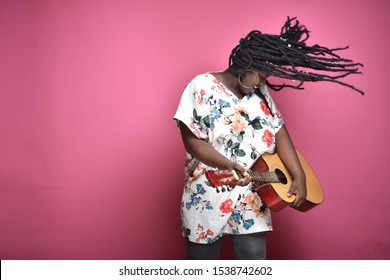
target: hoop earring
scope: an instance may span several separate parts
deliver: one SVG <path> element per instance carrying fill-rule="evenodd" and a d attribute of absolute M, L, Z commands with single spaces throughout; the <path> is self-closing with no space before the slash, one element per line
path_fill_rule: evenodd
<path fill-rule="evenodd" d="M 238 78 L 238 83 L 243 87 L 247 89 L 256 89 L 258 88 L 257 85 L 259 83 L 259 79 L 258 75 L 255 71 L 251 70 L 245 70 L 245 72 L 249 72 L 247 71 L 253 72 L 256 76 L 256 85 L 252 87 L 245 86 L 242 82 L 241 79 L 241 73 L 239 73 Z"/>

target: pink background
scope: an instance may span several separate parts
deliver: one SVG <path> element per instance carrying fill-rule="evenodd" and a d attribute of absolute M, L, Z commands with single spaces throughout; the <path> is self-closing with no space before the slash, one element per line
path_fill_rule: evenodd
<path fill-rule="evenodd" d="M 97 1 L 41 1 L 1 0 L 0 6 L 0 259 L 184 259 L 184 243 L 181 237 L 179 210 L 183 181 L 184 148 L 172 117 L 184 87 L 196 74 L 226 69 L 230 50 L 253 28 L 269 33 L 278 33 L 287 16 L 297 16 L 312 32 L 308 44 L 320 43 L 332 47 L 351 46 L 339 54 L 365 63 L 364 74 L 345 80 L 366 91 L 364 98 L 350 89 L 333 84 L 307 84 L 304 92 L 289 90 L 273 94 L 296 145 L 308 159 L 321 181 L 326 195 L 324 204 L 304 214 L 289 208 L 274 214 L 274 231 L 268 238 L 268 259 L 390 259 L 388 157 L 389 116 L 388 67 L 389 60 L 388 1 L 323 1 L 316 4 L 312 1 L 205 1 L 121 1 L 117 0 Z M 231 258 L 231 250 L 225 245 L 222 258 Z"/>

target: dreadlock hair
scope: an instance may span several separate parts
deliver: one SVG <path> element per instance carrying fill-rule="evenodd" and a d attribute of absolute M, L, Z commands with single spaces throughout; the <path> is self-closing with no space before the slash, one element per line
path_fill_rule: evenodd
<path fill-rule="evenodd" d="M 340 57 L 335 52 L 341 50 L 346 50 L 348 46 L 340 48 L 331 49 L 318 45 L 309 46 L 305 43 L 309 36 L 309 31 L 294 18 L 288 17 L 286 22 L 282 28 L 280 35 L 263 34 L 257 30 L 251 31 L 246 37 L 241 39 L 238 45 L 233 49 L 229 59 L 229 65 L 235 74 L 244 74 L 245 70 L 251 70 L 264 72 L 265 74 L 300 82 L 298 85 L 286 84 L 276 85 L 270 84 L 267 80 L 267 86 L 274 90 L 278 91 L 286 87 L 297 89 L 301 90 L 304 82 L 314 82 L 323 81 L 334 82 L 349 87 L 358 92 L 364 95 L 364 92 L 346 83 L 339 80 L 351 74 L 361 74 L 358 68 L 364 65 L 360 63 L 356 63 L 351 60 Z"/>

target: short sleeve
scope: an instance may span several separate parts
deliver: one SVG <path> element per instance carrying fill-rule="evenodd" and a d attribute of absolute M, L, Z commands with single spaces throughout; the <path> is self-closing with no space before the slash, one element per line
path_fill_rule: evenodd
<path fill-rule="evenodd" d="M 202 77 L 198 76 L 189 83 L 182 94 L 177 110 L 173 118 L 179 123 L 179 120 L 186 125 L 194 134 L 198 139 L 208 140 L 208 130 L 210 125 L 209 118 L 209 107 L 208 100 L 207 87 L 202 86 Z"/>

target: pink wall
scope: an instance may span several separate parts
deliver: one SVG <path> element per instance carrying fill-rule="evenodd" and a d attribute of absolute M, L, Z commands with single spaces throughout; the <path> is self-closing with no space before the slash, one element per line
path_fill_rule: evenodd
<path fill-rule="evenodd" d="M 308 43 L 319 43 L 334 47 L 351 45 L 343 55 L 365 63 L 364 75 L 347 80 L 367 92 L 364 97 L 349 89 L 331 84 L 307 84 L 304 92 L 285 91 L 274 95 L 296 144 L 312 164 L 325 189 L 326 199 L 323 205 L 305 214 L 289 209 L 274 214 L 274 233 L 269 235 L 268 257 L 272 259 L 390 259 L 389 184 L 387 178 L 389 103 L 387 68 L 389 40 L 387 26 L 388 3 L 383 0 L 346 2 L 331 0 L 315 4 L 311 1 L 266 1 L 250 0 L 242 2 L 232 1 L 131 1 L 109 0 L 92 1 L 8 0 L 0 3 L 0 259 L 179 259 L 184 257 L 184 245 L 180 232 L 179 208 L 183 179 L 184 149 L 172 118 L 184 86 L 196 74 L 208 71 L 225 69 L 229 53 L 241 37 L 254 28 L 277 34 L 287 15 L 296 16 L 312 30 L 312 37 Z M 226 246 L 223 258 L 230 258 L 230 251 Z"/>

